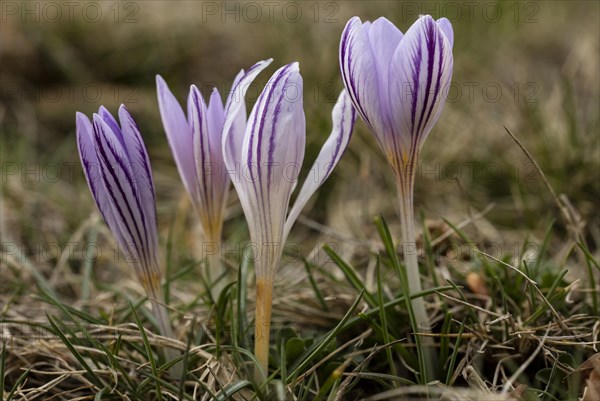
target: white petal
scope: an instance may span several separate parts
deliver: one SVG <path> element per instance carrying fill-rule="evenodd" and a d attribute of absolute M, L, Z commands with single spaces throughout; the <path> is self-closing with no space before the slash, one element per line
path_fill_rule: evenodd
<path fill-rule="evenodd" d="M 353 126 L 356 117 L 356 113 L 349 96 L 343 89 L 332 112 L 333 128 L 328 138 L 322 148 L 309 173 L 298 195 L 285 223 L 284 234 L 284 242 L 287 237 L 292 227 L 298 216 L 310 198 L 330 175 L 342 156 L 350 140 Z"/>
<path fill-rule="evenodd" d="M 243 192 L 246 196 L 240 197 L 246 216 L 253 215 L 249 222 L 252 240 L 259 246 L 270 246 L 269 243 L 277 243 L 282 247 L 283 237 L 283 228 L 291 194 L 303 161 L 305 141 L 305 120 L 302 95 L 303 86 L 297 62 L 281 67 L 271 78 L 260 96 L 249 117 L 242 150 L 242 163 L 247 174 L 243 175 L 238 193 Z M 257 264 L 257 275 L 262 276 L 273 274 L 275 267 L 271 265 Z"/>
<path fill-rule="evenodd" d="M 268 66 L 272 62 L 272 58 L 257 63 L 251 67 L 248 71 L 241 71 L 236 77 L 226 104 L 225 111 L 225 119 L 223 129 L 222 146 L 224 161 L 228 171 L 234 175 L 239 168 L 241 160 L 241 148 L 245 134 L 245 124 L 240 124 L 246 118 L 245 97 L 247 90 L 258 74 Z M 240 176 L 230 176 L 233 182 L 239 181 Z M 244 125 L 244 129 L 241 129 L 240 125 Z"/>
<path fill-rule="evenodd" d="M 353 17 L 347 24 L 342 34 L 339 53 L 339 59 L 342 77 L 345 87 L 348 92 L 357 111 L 381 142 L 384 131 L 384 122 L 381 107 L 381 100 L 377 72 L 377 67 L 371 45 L 368 36 L 368 32 L 371 28 L 369 23 L 362 24 L 358 17 Z"/>
<path fill-rule="evenodd" d="M 398 147 L 394 150 L 390 149 L 399 160 L 395 160 L 400 164 L 411 163 L 439 116 L 443 107 L 451 79 L 453 62 L 451 49 L 449 43 L 441 29 L 430 16 L 426 15 L 419 18 L 406 33 L 395 52 L 390 70 L 389 80 L 390 90 L 389 94 L 390 110 L 390 118 L 395 129 L 395 136 L 399 138 Z"/>

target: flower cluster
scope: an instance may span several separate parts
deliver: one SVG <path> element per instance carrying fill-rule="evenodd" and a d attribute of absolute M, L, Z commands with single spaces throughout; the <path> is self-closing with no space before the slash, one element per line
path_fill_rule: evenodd
<path fill-rule="evenodd" d="M 204 239 L 213 243 L 221 242 L 224 211 L 232 180 L 245 215 L 251 240 L 261 245 L 255 258 L 256 286 L 255 353 L 259 366 L 257 378 L 265 378 L 268 371 L 269 327 L 271 316 L 273 282 L 285 242 L 294 223 L 310 198 L 330 175 L 349 143 L 357 113 L 375 135 L 396 177 L 400 197 L 403 242 L 414 242 L 414 229 L 412 197 L 415 165 L 423 142 L 440 116 L 452 73 L 453 30 L 448 20 L 421 16 L 405 34 L 384 18 L 363 24 L 358 17 L 351 18 L 342 33 L 339 55 L 342 80 L 345 86 L 333 108 L 331 132 L 315 161 L 315 166 L 328 166 L 326 172 L 316 180 L 305 180 L 290 209 L 290 201 L 299 179 L 285 174 L 281 166 L 292 165 L 298 168 L 303 164 L 306 138 L 306 124 L 302 96 L 303 82 L 298 63 L 285 64 L 273 74 L 248 115 L 245 103 L 246 90 L 260 72 L 269 66 L 272 60 L 261 61 L 236 76 L 225 105 L 218 90 L 214 89 L 207 104 L 196 86 L 191 85 L 185 112 L 161 76 L 156 77 L 159 110 L 163 124 L 181 179 L 199 218 Z M 120 245 L 133 256 L 133 267 L 151 302 L 163 335 L 172 336 L 160 284 L 154 186 L 148 155 L 137 126 L 124 105 L 118 111 L 120 123 L 102 106 L 91 120 L 79 112 L 76 118 L 78 148 L 89 188 L 101 214 Z M 420 283 L 416 256 L 405 255 L 410 292 L 420 292 Z M 213 286 L 223 273 L 219 260 L 211 260 L 205 279 Z M 421 297 L 414 300 L 420 324 L 427 327 L 427 316 Z M 214 168 L 234 175 L 241 165 L 248 173 L 247 180 L 214 173 Z"/>

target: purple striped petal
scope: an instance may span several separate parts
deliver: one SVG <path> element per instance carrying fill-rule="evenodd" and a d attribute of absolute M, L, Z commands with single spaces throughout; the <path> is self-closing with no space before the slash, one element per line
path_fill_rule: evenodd
<path fill-rule="evenodd" d="M 243 182 L 246 178 L 242 166 L 242 148 L 246 132 L 246 115 L 245 96 L 248 89 L 258 74 L 268 66 L 273 60 L 269 59 L 254 64 L 248 71 L 241 70 L 236 77 L 226 103 L 225 110 L 225 120 L 223 129 L 222 146 L 222 151 L 227 172 L 234 185 L 241 204 L 244 210 L 247 222 L 249 227 L 256 227 L 254 213 L 245 212 L 249 207 L 250 201 Z"/>
<path fill-rule="evenodd" d="M 394 150 L 388 149 L 388 152 L 392 152 L 401 160 L 396 160 L 397 168 L 414 160 L 423 142 L 440 115 L 451 80 L 453 59 L 449 42 L 442 30 L 430 16 L 426 15 L 419 18 L 408 30 L 394 54 L 389 74 L 389 86 L 390 119 L 396 129 L 395 134 L 401 138 L 401 145 Z"/>
<path fill-rule="evenodd" d="M 192 84 L 188 100 L 188 117 L 193 136 L 193 143 L 198 179 L 197 207 L 206 239 L 213 241 L 219 240 L 222 223 L 222 215 L 224 191 L 228 187 L 222 181 L 216 166 L 222 164 L 222 157 L 212 149 L 220 150 L 221 136 L 215 134 L 211 135 L 210 131 L 211 125 L 209 112 L 201 94 L 196 86 Z M 214 127 L 220 134 L 222 125 L 219 127 Z"/>
<path fill-rule="evenodd" d="M 386 18 L 382 17 L 376 20 L 372 23 L 366 22 L 362 25 L 366 32 L 373 54 L 373 58 L 376 67 L 379 96 L 381 100 L 380 107 L 380 112 L 383 122 L 383 128 L 386 133 L 392 132 L 389 122 L 389 102 L 387 101 L 389 88 L 388 78 L 390 65 L 393 55 L 403 36 L 402 32 Z M 384 141 L 391 139 L 386 137 Z"/>
<path fill-rule="evenodd" d="M 222 153 L 222 147 L 221 145 L 222 141 L 223 127 L 225 118 L 223 102 L 222 102 L 220 93 L 215 87 L 211 94 L 207 108 L 208 128 L 208 133 L 210 137 L 210 151 L 214 162 L 222 163 L 223 158 Z"/>
<path fill-rule="evenodd" d="M 358 17 L 353 17 L 347 24 L 342 34 L 339 57 L 342 79 L 347 90 L 358 113 L 376 135 L 381 144 L 385 123 L 381 110 L 381 99 L 378 78 L 378 70 L 370 40 L 367 34 L 370 28 L 369 24 L 363 25 Z M 381 21 L 375 29 L 379 31 L 383 30 L 388 31 Z M 377 52 L 388 52 L 389 50 L 382 47 Z M 397 35 L 390 35 L 396 40 Z"/>
<path fill-rule="evenodd" d="M 117 216 L 108 192 L 104 184 L 101 165 L 96 153 L 96 147 L 94 139 L 94 130 L 88 117 L 77 111 L 76 116 L 76 127 L 78 148 L 85 176 L 92 195 L 97 206 L 106 223 L 117 241 L 120 247 L 127 251 L 131 248 L 129 244 L 133 244 L 134 240 L 121 222 Z"/>
<path fill-rule="evenodd" d="M 102 105 L 99 109 L 98 114 L 107 125 L 108 125 L 123 147 L 125 147 L 124 139 L 121 130 L 121 128 L 116 120 L 108 110 Z"/>
<path fill-rule="evenodd" d="M 158 74 L 156 78 L 158 102 L 162 121 L 172 153 L 174 157 L 180 176 L 187 191 L 195 202 L 195 197 L 198 191 L 197 187 L 196 166 L 194 155 L 192 133 L 182 108 L 173 95 L 162 77 Z"/>
<path fill-rule="evenodd" d="M 213 215 L 211 216 L 212 227 L 208 230 L 212 231 L 213 239 L 216 242 L 220 240 L 224 216 L 226 202 L 229 189 L 230 179 L 225 167 L 222 149 L 223 128 L 225 117 L 223 103 L 219 91 L 215 88 L 211 95 L 207 109 L 209 137 L 210 137 L 209 145 L 211 158 L 209 166 L 209 174 L 211 174 L 212 186 L 212 203 Z"/>
<path fill-rule="evenodd" d="M 223 129 L 222 146 L 222 150 L 226 167 L 230 175 L 240 170 L 241 155 L 246 125 L 246 117 L 245 96 L 248 89 L 258 74 L 268 66 L 272 62 L 272 58 L 255 64 L 246 71 L 242 70 L 238 74 L 235 79 L 225 107 L 225 119 Z M 242 179 L 239 175 L 230 177 L 235 184 Z"/>
<path fill-rule="evenodd" d="M 97 158 L 93 136 L 93 128 L 89 118 L 82 113 L 76 112 L 76 129 L 78 149 L 85 177 L 94 200 L 100 212 L 107 224 L 111 227 L 116 225 L 109 200 L 102 181 L 100 161 Z"/>
<path fill-rule="evenodd" d="M 223 150 L 224 160 L 228 156 L 235 159 L 241 157 L 241 148 L 246 127 L 247 119 L 247 113 L 244 98 L 245 96 L 245 92 L 242 93 L 240 82 L 247 74 L 242 69 L 235 78 L 224 109 L 229 111 L 230 118 L 228 122 L 228 133 L 225 133 L 225 122 L 224 125 L 224 132 L 223 136 L 227 136 L 227 147 Z M 241 97 L 241 101 L 237 100 L 238 104 L 234 106 L 230 103 L 234 100 L 232 99 Z M 242 84 L 248 87 L 251 82 Z M 237 88 L 237 92 L 233 91 Z"/>
<path fill-rule="evenodd" d="M 331 133 L 322 148 L 310 171 L 317 175 L 310 173 L 302 187 L 290 212 L 285 223 L 284 234 L 283 239 L 285 240 L 298 216 L 310 198 L 330 175 L 342 156 L 350 140 L 354 123 L 356 118 L 356 113 L 349 96 L 343 89 L 332 112 L 333 127 Z"/>
<path fill-rule="evenodd" d="M 129 158 L 129 162 L 133 170 L 135 193 L 137 198 L 141 204 L 141 209 L 143 217 L 145 229 L 149 236 L 148 241 L 148 247 L 158 249 L 158 240 L 156 230 L 157 223 L 156 218 L 156 207 L 155 190 L 153 180 L 151 167 L 148 155 L 138 127 L 125 106 L 121 105 L 119 109 L 119 118 L 121 125 L 122 138 Z M 156 250 L 151 253 L 156 255 Z"/>
<path fill-rule="evenodd" d="M 450 21 L 446 18 L 441 18 L 436 21 L 437 24 L 444 34 L 449 43 L 449 44 L 452 49 L 453 45 L 454 35 L 452 26 Z"/>
<path fill-rule="evenodd" d="M 242 164 L 249 173 L 242 178 L 239 192 L 244 192 L 245 196 L 240 198 L 246 216 L 255 215 L 250 230 L 253 242 L 261 244 L 276 242 L 281 244 L 283 237 L 283 229 L 291 194 L 297 181 L 297 177 L 303 161 L 305 142 L 305 121 L 302 96 L 303 85 L 299 70 L 298 63 L 291 63 L 277 70 L 267 84 L 250 114 L 242 149 Z M 256 273 L 263 276 L 273 274 L 275 269 L 266 271 L 262 270 Z M 269 268 L 260 263 L 259 269 Z"/>
<path fill-rule="evenodd" d="M 148 156 L 139 129 L 126 108 L 122 105 L 119 110 L 120 126 L 109 112 L 103 106 L 93 117 L 93 123 L 81 113 L 76 114 L 77 143 L 86 178 L 94 199 L 106 222 L 122 250 L 126 253 L 128 262 L 132 263 L 137 277 L 154 304 L 153 308 L 160 322 L 162 335 L 170 335 L 168 320 L 154 308 L 163 300 L 160 284 L 161 275 L 157 258 L 158 247 L 157 240 L 154 186 Z"/>
<path fill-rule="evenodd" d="M 119 133 L 114 132 L 112 127 L 99 114 L 94 114 L 93 120 L 95 149 L 100 163 L 102 180 L 110 202 L 117 225 L 126 238 L 131 238 L 132 241 L 120 244 L 139 265 L 148 267 L 155 264 L 155 254 L 156 250 L 151 243 L 153 235 L 147 230 L 146 217 L 143 211 L 141 198 L 137 192 L 135 178 L 130 160 L 119 138 Z"/>

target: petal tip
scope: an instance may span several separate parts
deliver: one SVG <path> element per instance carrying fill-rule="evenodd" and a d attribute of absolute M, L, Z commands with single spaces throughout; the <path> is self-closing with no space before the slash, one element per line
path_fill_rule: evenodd
<path fill-rule="evenodd" d="M 89 121 L 89 118 L 83 113 L 79 111 L 76 111 L 76 120 L 78 121 L 83 119 L 87 119 L 85 120 Z"/>
<path fill-rule="evenodd" d="M 198 88 L 195 84 L 191 84 L 190 87 L 190 94 L 196 97 L 202 97 Z"/>

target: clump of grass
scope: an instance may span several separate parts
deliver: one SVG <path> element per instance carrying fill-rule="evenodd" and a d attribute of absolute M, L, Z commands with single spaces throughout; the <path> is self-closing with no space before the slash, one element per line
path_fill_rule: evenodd
<path fill-rule="evenodd" d="M 66 400 L 89 395 L 145 400 L 150 399 L 266 399 L 283 400 L 293 396 L 301 400 L 365 398 L 373 400 L 430 395 L 456 399 L 576 399 L 583 391 L 579 365 L 595 352 L 598 315 L 594 313 L 593 290 L 566 281 L 566 266 L 552 266 L 548 246 L 532 259 L 521 253 L 516 264 L 504 256 L 498 258 L 474 247 L 469 259 L 442 266 L 430 258 L 435 241 L 426 230 L 421 241 L 428 252 L 421 260 L 423 268 L 433 262 L 430 289 L 411 296 L 424 297 L 433 313 L 431 333 L 440 362 L 432 385 L 421 381 L 417 330 L 411 326 L 410 302 L 403 296 L 397 253 L 383 218 L 376 223 L 382 238 L 376 255 L 369 254 L 376 264 L 377 287 L 366 289 L 365 268 L 351 264 L 328 245 L 324 249 L 338 271 L 326 265 L 299 261 L 307 265 L 305 285 L 290 297 L 313 300 L 315 307 L 322 308 L 324 303 L 330 311 L 324 324 L 311 325 L 311 315 L 298 308 L 294 312 L 302 321 L 290 321 L 275 304 L 274 339 L 269 350 L 272 373 L 264 384 L 254 382 L 248 305 L 252 303 L 254 286 L 248 286 L 250 259 L 242 259 L 237 282 L 225 288 L 220 299 L 212 300 L 208 291 L 191 303 L 179 305 L 173 296 L 193 269 L 168 277 L 173 311 L 183 313 L 174 320 L 178 339 L 161 337 L 143 296 L 128 299 L 116 288 L 99 290 L 112 295 L 114 305 L 110 311 L 88 300 L 88 311 L 61 300 L 38 283 L 36 294 L 14 293 L 13 302 L 5 304 L 1 325 L 3 334 L 2 365 L 5 392 L 13 399 L 47 397 Z M 447 244 L 474 244 L 466 232 L 447 222 L 453 232 Z M 182 357 L 166 365 L 163 354 L 166 348 L 178 349 Z M 181 377 L 170 377 L 169 366 L 181 362 L 186 367 Z M 18 311 L 35 306 L 46 311 L 47 317 Z M 586 250 L 585 259 L 598 274 L 598 261 Z M 466 278 L 476 273 L 478 281 Z M 547 241 L 552 241 L 550 226 Z M 16 274 L 8 279 L 23 279 Z"/>

